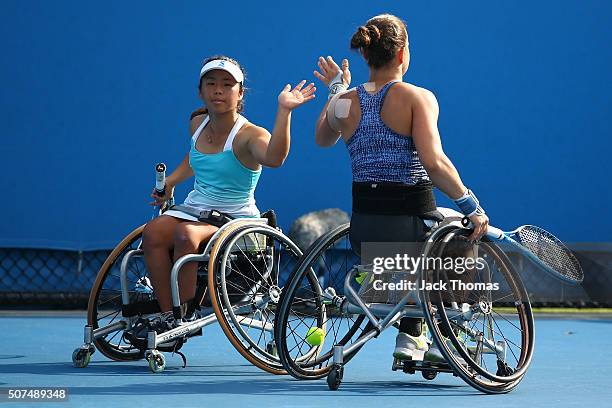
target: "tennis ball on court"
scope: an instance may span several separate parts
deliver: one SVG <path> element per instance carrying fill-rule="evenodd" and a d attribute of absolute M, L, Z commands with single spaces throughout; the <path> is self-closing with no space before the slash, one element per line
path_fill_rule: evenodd
<path fill-rule="evenodd" d="M 316 327 L 311 327 L 308 331 L 306 337 L 306 341 L 309 345 L 314 346 L 318 346 L 324 343 L 325 333 L 323 329 Z"/>

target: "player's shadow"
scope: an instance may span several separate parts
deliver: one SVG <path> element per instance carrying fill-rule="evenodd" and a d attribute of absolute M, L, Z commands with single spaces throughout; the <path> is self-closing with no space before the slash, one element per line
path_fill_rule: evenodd
<path fill-rule="evenodd" d="M 0 360 L 7 360 L 18 359 L 26 357 L 25 355 L 0 355 Z"/>
<path fill-rule="evenodd" d="M 70 363 L 40 363 L 6 364 L 0 365 L 0 374 L 25 374 L 51 376 L 64 375 L 73 375 L 81 377 L 96 377 L 102 375 L 111 376 L 132 377 L 130 376 L 141 377 L 145 375 L 153 375 L 149 370 L 147 362 L 143 360 L 135 362 L 92 362 L 85 368 L 76 368 Z M 171 362 L 167 362 L 167 367 L 162 375 L 198 377 L 203 376 L 230 377 L 239 377 L 243 376 L 256 377 L 268 374 L 248 364 L 214 365 L 189 365 L 183 369 L 180 362 Z"/>
<path fill-rule="evenodd" d="M 330 392 L 325 379 L 313 381 L 300 381 L 287 376 L 274 376 L 247 364 L 217 365 L 195 365 L 183 368 L 178 364 L 169 367 L 161 374 L 151 374 L 145 361 L 124 363 L 102 362 L 92 362 L 88 367 L 81 369 L 73 367 L 71 363 L 42 363 L 8 364 L 0 365 L 0 374 L 13 374 L 50 376 L 68 376 L 60 386 L 75 382 L 82 385 L 68 386 L 69 394 L 87 396 L 112 396 L 133 395 L 134 389 L 138 389 L 142 395 L 193 395 L 218 394 L 251 395 L 272 395 L 334 397 L 340 393 L 344 396 L 357 396 L 374 395 L 378 397 L 407 396 L 447 397 L 472 395 L 477 392 L 465 384 L 445 384 L 434 381 L 430 382 L 424 380 L 414 381 L 409 377 L 404 381 L 352 381 L 346 378 L 338 392 Z M 98 385 L 100 376 L 110 377 L 104 381 L 104 386 Z M 146 383 L 142 382 L 143 376 L 148 377 Z M 75 376 L 76 381 L 71 381 L 69 376 Z"/>
<path fill-rule="evenodd" d="M 359 396 L 394 397 L 403 396 L 441 397 L 474 395 L 479 394 L 466 385 L 458 385 L 438 384 L 426 382 L 402 382 L 398 381 L 386 382 L 352 382 L 348 381 L 342 384 L 338 392 L 333 392 L 328 389 L 325 380 L 313 381 L 303 381 L 293 380 L 286 377 L 271 377 L 267 379 L 261 378 L 248 380 L 235 378 L 230 380 L 212 376 L 205 380 L 201 377 L 194 381 L 170 382 L 164 381 L 162 388 L 159 383 L 143 383 L 104 387 L 70 387 L 71 394 L 78 395 L 97 395 L 104 396 L 133 394 L 134 389 L 145 395 L 193 395 L 193 396 L 214 394 L 294 396 L 298 397 L 305 396 L 323 398 L 327 397 L 334 398 L 340 394 L 344 396 Z"/>

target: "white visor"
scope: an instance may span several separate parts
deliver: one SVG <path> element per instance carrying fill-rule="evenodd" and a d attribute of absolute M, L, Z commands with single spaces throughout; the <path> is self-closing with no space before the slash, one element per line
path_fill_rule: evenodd
<path fill-rule="evenodd" d="M 244 80 L 244 76 L 242 72 L 238 66 L 233 63 L 229 61 L 225 60 L 216 59 L 209 62 L 204 65 L 201 70 L 200 75 L 200 79 L 209 71 L 218 69 L 223 70 L 229 73 L 237 82 L 242 83 Z"/>

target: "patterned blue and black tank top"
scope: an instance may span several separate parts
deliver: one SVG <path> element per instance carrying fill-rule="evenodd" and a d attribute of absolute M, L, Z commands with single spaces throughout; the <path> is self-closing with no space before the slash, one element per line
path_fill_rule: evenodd
<path fill-rule="evenodd" d="M 375 94 L 369 94 L 362 85 L 356 87 L 361 111 L 361 119 L 355 132 L 346 144 L 351 159 L 353 182 L 392 182 L 413 185 L 430 181 L 429 177 L 419 159 L 412 137 L 402 136 L 391 129 L 382 121 L 381 111 L 385 97 L 389 89 L 396 81 L 387 84 Z"/>

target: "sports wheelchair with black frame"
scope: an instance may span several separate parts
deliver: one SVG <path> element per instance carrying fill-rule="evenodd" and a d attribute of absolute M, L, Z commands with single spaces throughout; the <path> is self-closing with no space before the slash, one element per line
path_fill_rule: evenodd
<path fill-rule="evenodd" d="M 461 214 L 445 208 L 445 213 L 454 215 L 434 225 L 421 249 L 423 258 L 451 258 L 467 250 L 482 261 L 482 269 L 473 268 L 461 277 L 464 285 L 455 290 L 451 284 L 444 290 L 435 282 L 450 283 L 457 275 L 437 265 L 421 267 L 415 272 L 419 289 L 394 293 L 374 292 L 373 280 L 379 278 L 387 283 L 397 282 L 406 276 L 405 271 L 392 271 L 377 275 L 370 266 L 359 265 L 360 260 L 353 252 L 348 238 L 349 224 L 343 225 L 319 238 L 306 252 L 284 286 L 275 321 L 275 341 L 282 364 L 289 374 L 298 379 L 318 379 L 326 377 L 330 389 L 337 390 L 343 380 L 344 366 L 368 341 L 377 337 L 383 331 L 398 324 L 403 317 L 425 318 L 430 344 L 436 345 L 444 359 L 435 363 L 416 353 L 411 360 L 393 360 L 391 369 L 413 374 L 419 370 L 425 379 L 432 380 L 441 372 L 452 373 L 480 391 L 493 394 L 510 392 L 522 380 L 530 364 L 534 347 L 534 320 L 528 295 L 519 275 L 500 246 L 485 237 L 475 244 L 468 241 L 471 230 L 461 226 Z M 309 338 L 318 330 L 319 338 Z"/>
<path fill-rule="evenodd" d="M 201 334 L 203 327 L 218 321 L 225 334 L 238 352 L 257 367 L 274 374 L 285 374 L 284 370 L 278 358 L 273 337 L 274 316 L 282 288 L 281 271 L 293 270 L 302 252 L 277 226 L 274 211 L 268 211 L 259 218 L 243 218 L 227 220 L 199 253 L 184 256 L 176 261 L 171 272 L 171 286 L 175 327 L 164 333 L 148 332 L 146 341 L 130 341 L 126 333 L 139 319 L 156 317 L 160 311 L 144 262 L 141 242 L 144 225 L 133 230 L 112 251 L 100 269 L 90 293 L 84 337 L 84 344 L 73 352 L 72 360 L 76 367 L 86 367 L 96 349 L 110 359 L 120 361 L 147 359 L 151 372 L 162 372 L 166 364 L 163 351 L 179 353 L 186 366 L 186 358 L 178 351 L 189 338 Z M 184 305 L 179 302 L 178 277 L 182 266 L 189 262 L 198 262 L 198 270 L 196 296 Z M 216 212 L 209 212 L 208 217 L 220 215 Z M 188 320 L 184 316 L 196 316 Z"/>

